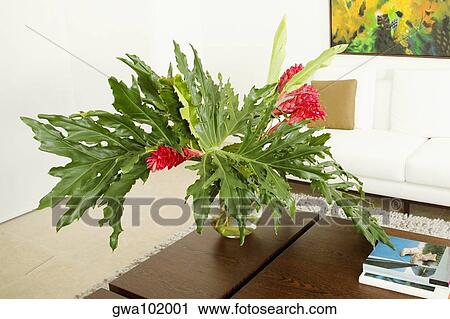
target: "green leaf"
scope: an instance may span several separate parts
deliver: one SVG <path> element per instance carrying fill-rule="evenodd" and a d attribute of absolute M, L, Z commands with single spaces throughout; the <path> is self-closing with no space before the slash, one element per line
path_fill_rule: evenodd
<path fill-rule="evenodd" d="M 123 231 L 121 224 L 121 219 L 123 212 L 123 204 L 125 199 L 125 195 L 130 191 L 132 186 L 135 184 L 136 180 L 140 178 L 144 175 L 148 174 L 148 170 L 144 162 L 138 162 L 128 172 L 124 172 L 114 181 L 103 195 L 100 205 L 108 205 L 104 209 L 104 218 L 98 222 L 101 226 L 107 222 L 113 231 L 110 237 L 110 246 L 114 251 L 117 247 L 119 234 Z"/>
<path fill-rule="evenodd" d="M 329 180 L 313 180 L 311 184 L 312 188 L 319 191 L 327 200 L 330 203 L 334 201 L 344 212 L 346 216 L 350 218 L 359 232 L 360 232 L 374 247 L 379 240 L 394 249 L 394 247 L 388 236 L 386 234 L 383 229 L 378 223 L 375 218 L 371 217 L 370 211 L 373 207 L 370 203 L 365 201 L 360 182 L 348 177 L 345 173 L 340 173 L 338 169 Z M 361 195 L 357 196 L 347 193 L 354 188 L 361 189 Z M 333 181 L 340 178 L 345 183 L 337 183 Z M 329 162 L 329 169 L 338 164 Z"/>
<path fill-rule="evenodd" d="M 292 174 L 304 179 L 317 178 L 327 178 L 328 174 L 319 167 L 308 165 L 308 161 L 314 161 L 315 156 L 320 156 L 326 148 L 325 146 L 312 146 L 308 144 L 312 137 L 314 130 L 300 131 L 303 123 L 296 126 L 281 125 L 275 133 L 261 138 L 260 133 L 267 125 L 267 116 L 260 116 L 261 123 L 254 123 L 255 126 L 250 126 L 248 131 L 239 147 L 228 147 L 218 151 L 221 156 L 227 158 L 239 171 L 246 181 L 250 180 L 253 187 L 259 194 L 261 204 L 269 206 L 273 212 L 276 229 L 279 224 L 282 211 L 287 208 L 292 218 L 294 218 L 295 210 L 295 202 L 290 191 L 290 187 L 286 180 L 286 174 Z M 239 166 L 245 166 L 250 173 L 245 173 Z M 247 192 L 250 186 L 246 186 Z"/>
<path fill-rule="evenodd" d="M 308 129 L 305 122 L 289 125 L 285 123 L 279 126 L 275 132 L 268 135 L 260 134 L 268 124 L 267 116 L 261 116 L 260 121 L 249 126 L 248 131 L 239 147 L 226 148 L 218 152 L 236 167 L 236 162 L 249 168 L 253 176 L 251 184 L 255 184 L 260 193 L 261 203 L 269 206 L 274 212 L 275 223 L 277 226 L 282 208 L 290 208 L 291 216 L 295 213 L 294 202 L 290 195 L 289 187 L 286 182 L 285 175 L 294 175 L 303 180 L 312 181 L 330 203 L 334 200 L 353 221 L 356 227 L 366 238 L 370 243 L 375 244 L 378 240 L 391 245 L 389 240 L 382 229 L 377 223 L 375 219 L 371 218 L 369 212 L 361 203 L 364 197 L 360 182 L 351 175 L 343 170 L 332 158 L 326 161 L 320 160 L 329 157 L 329 148 L 321 143 L 326 142 L 330 135 L 316 136 L 317 129 Z M 359 196 L 351 196 L 344 192 L 353 188 L 359 189 L 361 193 Z"/>
<path fill-rule="evenodd" d="M 223 126 L 220 126 L 222 135 L 227 136 L 239 134 L 244 134 L 249 123 L 260 117 L 262 113 L 270 112 L 273 109 L 272 98 L 275 98 L 275 90 L 276 84 L 270 84 L 258 89 L 254 87 L 251 89 L 248 95 L 244 97 L 242 109 L 239 109 L 237 96 L 232 96 L 233 93 L 229 94 L 231 97 L 229 102 L 225 103 L 223 115 L 224 119 L 223 122 Z"/>
<path fill-rule="evenodd" d="M 87 181 L 80 187 L 74 190 L 66 205 L 69 209 L 61 216 L 56 226 L 58 232 L 61 228 L 70 224 L 74 221 L 80 219 L 83 214 L 88 209 L 95 206 L 101 195 L 104 194 L 109 187 L 114 178 L 118 173 L 126 158 L 122 157 L 105 168 L 94 178 Z"/>
<path fill-rule="evenodd" d="M 71 118 L 85 117 L 98 118 L 96 121 L 99 125 L 109 128 L 114 129 L 114 134 L 119 137 L 128 139 L 131 138 L 137 143 L 143 146 L 149 145 L 154 145 L 158 143 L 158 140 L 150 134 L 144 131 L 141 127 L 137 126 L 129 116 L 125 115 L 109 113 L 109 112 L 98 110 L 93 111 L 83 112 L 72 115 Z"/>
<path fill-rule="evenodd" d="M 140 160 L 142 156 L 143 155 L 147 152 L 143 151 L 142 153 L 136 153 L 130 156 L 127 160 L 127 161 L 121 168 L 122 173 L 125 174 L 129 173 L 135 166 Z"/>
<path fill-rule="evenodd" d="M 174 78 L 160 78 L 161 88 L 160 93 L 163 101 L 166 106 L 166 110 L 165 114 L 173 123 L 172 129 L 179 138 L 181 146 L 189 145 L 192 148 L 197 149 L 198 147 L 197 141 L 190 131 L 189 127 L 189 123 L 183 118 L 181 114 L 181 110 L 184 104 L 180 101 L 179 96 L 176 91 L 175 83 L 176 79 L 181 77 L 178 75 Z"/>
<path fill-rule="evenodd" d="M 115 148 L 111 147 L 107 149 L 100 147 L 89 147 L 82 144 L 69 141 L 65 139 L 61 132 L 57 130 L 51 125 L 42 123 L 33 119 L 25 117 L 21 117 L 21 120 L 32 129 L 35 134 L 35 139 L 41 142 L 39 149 L 45 152 L 53 153 L 65 157 L 70 158 L 75 161 L 83 163 L 90 163 L 93 161 L 98 161 L 112 156 L 116 156 L 122 152 L 122 148 Z"/>
<path fill-rule="evenodd" d="M 197 86 L 196 86 L 194 73 L 190 70 L 186 56 L 181 50 L 180 46 L 174 40 L 174 49 L 177 65 L 178 70 L 180 71 L 183 76 L 186 83 L 189 91 L 192 98 L 192 103 L 195 105 L 199 105 L 201 102 L 201 98 L 197 90 Z"/>
<path fill-rule="evenodd" d="M 172 78 L 173 76 L 173 68 L 172 63 L 169 63 L 169 67 L 168 69 L 167 76 L 168 78 Z"/>
<path fill-rule="evenodd" d="M 185 82 L 181 78 L 180 76 L 176 76 L 173 80 L 173 85 L 174 90 L 177 95 L 179 100 L 183 107 L 179 109 L 180 114 L 182 119 L 188 123 L 190 133 L 197 139 L 202 149 L 205 150 L 207 146 L 207 142 L 203 140 L 201 136 L 197 133 L 196 128 L 198 121 L 196 107 L 192 104 L 191 100 L 191 96 L 188 88 Z"/>
<path fill-rule="evenodd" d="M 276 232 L 281 222 L 281 217 L 284 210 L 287 209 L 292 219 L 295 219 L 296 205 L 295 200 L 292 194 L 290 185 L 287 182 L 285 176 L 280 176 L 278 172 L 272 169 L 267 165 L 263 165 L 255 163 L 250 163 L 249 166 L 258 179 L 259 185 L 258 189 L 262 194 L 262 204 L 269 206 L 272 210 L 274 220 L 275 230 Z"/>
<path fill-rule="evenodd" d="M 198 88 L 200 94 L 203 99 L 205 109 L 206 108 L 215 108 L 218 102 L 218 94 L 219 96 L 218 86 L 214 82 L 209 74 L 205 73 L 200 58 L 199 58 L 197 50 L 191 45 L 192 50 L 194 55 L 194 65 L 193 72 L 195 80 L 199 83 Z"/>
<path fill-rule="evenodd" d="M 337 45 L 324 51 L 319 57 L 309 62 L 303 69 L 303 70 L 294 75 L 286 84 L 284 88 L 282 93 L 288 93 L 293 91 L 297 89 L 307 82 L 318 69 L 328 66 L 332 58 L 337 54 L 344 52 L 348 45 L 343 43 L 342 45 Z"/>
<path fill-rule="evenodd" d="M 199 144 L 204 152 L 211 148 L 217 147 L 220 142 L 217 141 L 217 127 L 212 123 L 216 123 L 215 118 L 217 118 L 215 101 L 217 99 L 211 95 L 219 93 L 216 91 L 211 91 L 211 88 L 216 88 L 211 78 L 205 74 L 199 58 L 194 48 L 192 47 L 194 54 L 194 70 L 189 70 L 187 59 L 185 55 L 181 50 L 178 44 L 174 42 L 178 70 L 183 74 L 183 79 L 180 77 L 174 77 L 174 88 L 183 107 L 180 111 L 182 118 L 188 122 L 191 133 L 198 139 Z"/>
<path fill-rule="evenodd" d="M 143 101 L 154 106 L 161 112 L 160 116 L 170 119 L 173 123 L 172 130 L 176 133 L 179 138 L 179 144 L 182 146 L 188 145 L 193 148 L 198 148 L 195 138 L 192 135 L 189 130 L 188 125 L 181 117 L 179 110 L 182 106 L 174 90 L 171 65 L 169 68 L 168 77 L 160 77 L 147 65 L 135 55 L 127 55 L 128 59 L 119 58 L 132 68 L 137 73 L 138 77 L 137 82 L 138 86 L 144 95 Z"/>
<path fill-rule="evenodd" d="M 216 148 L 221 146 L 227 136 L 219 134 L 220 126 L 218 120 L 221 114 L 220 99 L 220 89 L 218 85 L 216 85 L 210 75 L 205 72 L 197 52 L 194 47 L 191 46 L 194 56 L 194 67 L 192 72 L 195 83 L 198 83 L 197 88 L 197 95 L 201 97 L 201 104 L 192 101 L 196 108 L 194 114 L 197 118 L 197 124 L 195 127 L 196 133 L 206 149 Z M 191 91 L 191 98 L 193 95 Z"/>
<path fill-rule="evenodd" d="M 181 151 L 179 146 L 178 139 L 169 126 L 167 119 L 159 116 L 153 109 L 142 103 L 142 102 L 139 92 L 136 88 L 128 88 L 124 82 L 116 80 L 113 76 L 109 80 L 109 82 L 115 99 L 113 105 L 116 110 L 131 117 L 133 120 L 141 123 L 150 125 L 152 128 L 152 134 L 159 140 L 161 144 L 168 145 Z"/>
<path fill-rule="evenodd" d="M 162 101 L 160 95 L 161 86 L 159 82 L 160 78 L 155 72 L 138 57 L 134 55 L 127 54 L 128 59 L 122 58 L 117 58 L 126 64 L 135 71 L 138 76 L 138 80 L 139 86 L 141 90 L 147 99 L 154 105 L 160 109 L 165 109 Z"/>
<path fill-rule="evenodd" d="M 218 193 L 219 189 L 217 182 L 219 177 L 214 173 L 215 167 L 213 166 L 211 157 L 205 154 L 202 158 L 200 163 L 190 167 L 190 169 L 196 170 L 199 177 L 191 186 L 189 186 L 186 193 L 188 197 L 192 196 L 193 200 L 193 206 L 194 218 L 196 222 L 198 234 L 202 232 L 205 221 L 207 220 L 211 210 L 211 204 Z"/>
<path fill-rule="evenodd" d="M 92 160 L 89 162 L 83 162 L 73 161 L 65 166 L 52 168 L 49 172 L 50 175 L 61 178 L 61 179 L 53 189 L 45 196 L 41 200 L 39 204 L 38 209 L 55 206 L 59 201 L 67 196 L 75 196 L 78 190 L 84 187 L 90 181 L 105 173 L 115 163 L 116 159 L 123 155 L 117 155 L 112 157 L 96 160 Z"/>
<path fill-rule="evenodd" d="M 268 166 L 276 170 L 285 174 L 289 173 L 302 179 L 326 178 L 328 174 L 324 172 L 322 168 L 315 165 L 311 165 L 308 163 L 314 163 L 317 156 L 322 156 L 323 152 L 329 148 L 323 145 L 309 146 L 309 141 L 316 130 L 312 129 L 304 131 L 299 130 L 304 127 L 304 123 L 299 123 L 291 126 L 286 123 L 282 123 L 274 133 L 256 141 L 252 134 L 247 134 L 243 140 L 241 147 L 237 154 L 230 155 L 242 160 Z M 258 128 L 253 130 L 257 132 Z"/>
<path fill-rule="evenodd" d="M 286 19 L 284 15 L 278 27 L 274 37 L 272 52 L 270 63 L 268 78 L 267 82 L 268 84 L 277 83 L 280 75 L 282 66 L 286 55 L 286 48 L 285 50 L 287 40 Z"/>
<path fill-rule="evenodd" d="M 40 200 L 38 209 L 54 206 L 64 198 L 69 199 L 65 205 L 68 209 L 60 218 L 57 224 L 57 230 L 81 218 L 88 209 L 95 206 L 100 198 L 105 195 L 111 196 L 117 193 L 114 197 L 120 201 L 120 193 L 115 190 L 119 181 L 130 180 L 130 173 L 136 181 L 137 177 L 145 180 L 148 174 L 143 158 L 146 152 L 145 145 L 140 145 L 123 133 L 131 131 L 142 138 L 146 138 L 146 133 L 133 126 L 130 122 L 119 116 L 108 115 L 102 112 L 94 114 L 99 115 L 98 122 L 89 117 L 82 117 L 78 114 L 70 117 L 51 115 L 40 115 L 40 118 L 46 119 L 50 124 L 45 124 L 32 119 L 23 117 L 23 122 L 32 128 L 35 135 L 35 139 L 41 142 L 40 150 L 70 158 L 71 162 L 63 167 L 56 167 L 51 169 L 49 174 L 61 179 L 50 192 Z M 100 124 L 100 118 L 114 120 L 115 131 L 111 132 Z M 113 229 L 112 246 L 116 241 L 119 229 L 117 218 L 110 224 Z M 119 207 L 108 202 L 116 212 Z M 55 128 L 55 126 L 64 130 L 66 135 Z M 102 146 L 102 142 L 108 142 L 108 146 Z M 133 167 L 141 167 L 138 173 Z M 118 123 L 125 123 L 129 126 L 122 126 Z M 89 147 L 86 143 L 94 144 Z"/>
<path fill-rule="evenodd" d="M 253 88 L 245 98 L 243 107 L 239 108 L 239 98 L 235 93 L 229 81 L 223 83 L 222 78 L 219 73 L 219 83 L 214 82 L 209 73 L 204 71 L 201 61 L 196 50 L 192 47 L 194 58 L 194 67 L 190 71 L 186 56 L 181 51 L 179 45 L 175 43 L 175 51 L 178 67 L 184 78 L 176 76 L 173 81 L 175 91 L 183 107 L 180 110 L 182 118 L 188 122 L 190 131 L 198 141 L 201 148 L 205 152 L 221 147 L 229 136 L 243 133 L 249 121 L 253 121 L 263 109 L 268 108 L 273 109 L 274 106 L 261 102 L 266 98 L 275 96 L 275 84 L 268 85 L 260 89 Z"/>
<path fill-rule="evenodd" d="M 246 225 L 247 217 L 251 212 L 254 199 L 245 183 L 239 176 L 238 172 L 234 169 L 232 164 L 227 157 L 220 153 L 215 153 L 218 154 L 212 158 L 217 167 L 216 173 L 220 181 L 220 199 L 224 201 L 226 212 L 236 219 L 239 228 L 240 244 L 243 245 L 244 243 L 246 232 Z"/>
<path fill-rule="evenodd" d="M 57 127 L 62 128 L 68 133 L 64 140 L 78 142 L 82 141 L 91 144 L 96 144 L 103 141 L 108 143 L 108 145 L 116 146 L 128 151 L 136 150 L 139 146 L 128 139 L 123 139 L 115 134 L 111 134 L 110 131 L 96 123 L 96 122 L 89 118 L 81 118 L 75 119 L 59 115 L 39 114 L 38 117 L 46 120 L 54 126 Z"/>

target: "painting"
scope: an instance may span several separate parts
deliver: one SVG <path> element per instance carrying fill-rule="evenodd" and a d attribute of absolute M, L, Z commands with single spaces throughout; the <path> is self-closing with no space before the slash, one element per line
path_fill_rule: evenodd
<path fill-rule="evenodd" d="M 443 57 L 450 58 L 450 0 L 331 0 L 331 46 L 345 43 L 350 44 L 345 53 L 350 54 L 367 54 L 401 56 Z"/>

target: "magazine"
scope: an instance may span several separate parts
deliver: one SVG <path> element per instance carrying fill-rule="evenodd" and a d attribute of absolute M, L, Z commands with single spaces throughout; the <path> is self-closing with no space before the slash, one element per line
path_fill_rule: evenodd
<path fill-rule="evenodd" d="M 370 285 L 401 292 L 425 298 L 448 298 L 449 292 L 450 270 L 450 248 L 442 246 L 409 239 L 392 236 L 390 238 L 396 249 L 394 250 L 382 243 L 378 244 L 363 264 L 363 272 L 360 277 L 360 282 Z"/>

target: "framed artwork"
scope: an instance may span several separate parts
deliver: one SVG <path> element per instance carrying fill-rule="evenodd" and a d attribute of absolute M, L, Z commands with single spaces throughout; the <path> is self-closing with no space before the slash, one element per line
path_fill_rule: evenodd
<path fill-rule="evenodd" d="M 358 54 L 425 57 L 450 57 L 450 0 L 330 0 L 331 46 L 348 42 L 349 46 L 345 53 L 350 54 Z"/>

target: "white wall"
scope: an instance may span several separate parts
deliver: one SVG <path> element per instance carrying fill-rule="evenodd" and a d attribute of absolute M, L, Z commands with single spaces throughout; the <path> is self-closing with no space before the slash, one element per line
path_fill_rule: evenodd
<path fill-rule="evenodd" d="M 81 110 L 101 108 L 111 109 L 112 96 L 105 77 L 25 27 L 29 26 L 96 67 L 106 74 L 129 80 L 131 74 L 127 66 L 115 58 L 126 53 L 138 54 L 159 72 L 166 72 L 171 56 L 173 37 L 184 43 L 191 41 L 201 49 L 200 42 L 201 35 L 200 2 L 196 0 L 184 1 L 131 1 L 103 0 L 99 1 L 19 0 L 12 1 L 0 0 L 0 88 L 1 123 L 0 128 L 0 222 L 29 211 L 37 206 L 39 199 L 53 187 L 57 180 L 47 175 L 47 171 L 53 166 L 63 164 L 65 160 L 54 155 L 38 151 L 38 143 L 32 139 L 32 132 L 18 118 L 22 115 L 33 117 L 40 113 L 52 113 L 69 114 Z"/>
<path fill-rule="evenodd" d="M 46 174 L 50 167 L 63 163 L 60 158 L 37 150 L 38 145 L 28 128 L 18 120 L 20 115 L 35 116 L 39 113 L 69 113 L 87 109 L 100 108 L 110 109 L 112 99 L 106 78 L 29 30 L 24 25 L 30 26 L 107 74 L 128 80 L 130 71 L 114 58 L 127 53 L 138 54 L 158 72 L 166 72 L 168 63 L 172 58 L 172 38 L 185 45 L 192 43 L 198 48 L 206 66 L 214 74 L 220 71 L 226 77 L 230 77 L 238 92 L 244 93 L 254 84 L 263 84 L 266 78 L 273 34 L 277 25 L 283 14 L 288 14 L 288 49 L 286 66 L 298 62 L 306 62 L 329 46 L 329 0 L 171 0 L 132 0 L 128 1 L 104 0 L 91 1 L 87 0 L 69 1 L 47 0 L 0 0 L 2 9 L 0 13 L 0 104 L 2 115 L 2 124 L 0 128 L 0 197 L 1 203 L 0 222 L 28 211 L 35 207 L 40 199 L 57 181 Z M 369 62 L 380 71 L 380 77 L 390 76 L 388 69 L 418 67 L 449 67 L 450 60 L 407 58 L 377 58 Z M 334 63 L 338 65 L 357 65 L 365 62 L 372 57 L 339 56 Z"/>

